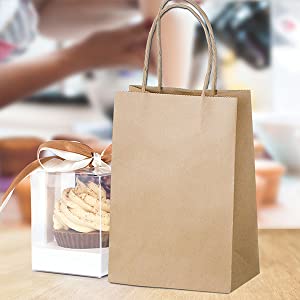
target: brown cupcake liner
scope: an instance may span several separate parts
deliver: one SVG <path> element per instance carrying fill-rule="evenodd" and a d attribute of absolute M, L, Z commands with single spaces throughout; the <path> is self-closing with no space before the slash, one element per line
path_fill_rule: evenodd
<path fill-rule="evenodd" d="M 66 248 L 79 249 L 83 249 L 100 248 L 100 236 L 99 231 L 96 231 L 88 233 L 83 233 L 77 232 L 73 230 L 53 230 L 56 242 L 57 242 L 58 246 Z M 101 233 L 102 243 L 102 248 L 105 248 L 109 246 L 109 232 L 106 232 L 102 231 Z"/>

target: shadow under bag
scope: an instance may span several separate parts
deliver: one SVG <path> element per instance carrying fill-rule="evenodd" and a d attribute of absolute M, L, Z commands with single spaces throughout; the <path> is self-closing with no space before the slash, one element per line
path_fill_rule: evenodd
<path fill-rule="evenodd" d="M 141 286 L 159 287 L 214 292 L 229 293 L 259 273 L 254 157 L 250 91 L 216 90 L 216 49 L 213 32 L 207 17 L 201 8 L 191 0 L 187 0 L 192 6 L 179 3 L 167 5 L 169 1 L 164 1 L 149 34 L 146 50 L 143 82 L 142 86 L 130 86 L 129 92 L 118 92 L 115 99 L 113 138 L 112 199 L 109 276 L 109 282 Z M 197 91 L 162 87 L 160 25 L 161 19 L 165 13 L 176 7 L 190 11 L 203 26 L 208 44 L 209 58 L 207 73 L 202 91 Z M 158 32 L 159 58 L 158 87 L 147 87 L 147 78 L 149 59 L 152 40 L 156 28 Z M 211 76 L 212 89 L 207 90 Z"/>

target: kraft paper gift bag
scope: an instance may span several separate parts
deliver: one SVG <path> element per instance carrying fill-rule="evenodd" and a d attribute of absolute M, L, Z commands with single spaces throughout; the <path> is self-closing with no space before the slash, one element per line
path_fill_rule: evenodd
<path fill-rule="evenodd" d="M 227 293 L 235 289 L 259 273 L 254 158 L 251 106 L 250 91 L 238 91 L 216 90 L 216 51 L 214 38 L 211 26 L 203 10 L 192 1 L 188 1 L 193 7 L 183 4 L 166 5 L 168 1 L 165 1 L 150 30 L 146 50 L 143 86 L 131 86 L 129 92 L 119 92 L 116 96 L 113 134 L 112 205 L 109 271 L 109 281 L 113 283 Z M 203 91 L 196 91 L 161 87 L 161 67 L 159 71 L 159 87 L 147 87 L 147 78 L 149 53 L 154 32 L 158 26 L 158 40 L 160 44 L 160 18 L 168 11 L 177 7 L 189 10 L 203 25 L 208 42 L 209 60 L 208 69 Z M 210 73 L 212 78 L 212 90 L 207 90 Z"/>

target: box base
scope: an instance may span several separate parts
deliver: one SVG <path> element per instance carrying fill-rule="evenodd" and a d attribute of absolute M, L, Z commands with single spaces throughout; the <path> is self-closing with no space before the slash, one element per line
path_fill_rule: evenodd
<path fill-rule="evenodd" d="M 55 242 L 51 242 L 44 245 L 36 245 L 32 246 L 32 270 L 75 275 L 94 277 L 100 278 L 108 274 L 108 266 L 109 248 L 95 249 L 69 249 L 60 247 L 59 248 Z"/>

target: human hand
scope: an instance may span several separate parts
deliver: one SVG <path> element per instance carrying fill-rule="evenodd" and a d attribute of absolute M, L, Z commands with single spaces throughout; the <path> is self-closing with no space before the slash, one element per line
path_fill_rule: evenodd
<path fill-rule="evenodd" d="M 85 69 L 89 69 L 99 67 L 109 67 L 124 66 L 136 68 L 142 68 L 144 60 L 145 48 L 149 30 L 151 26 L 151 22 L 146 22 L 111 31 L 97 32 L 86 38 L 74 46 L 76 51 L 75 51 L 78 61 Z"/>

